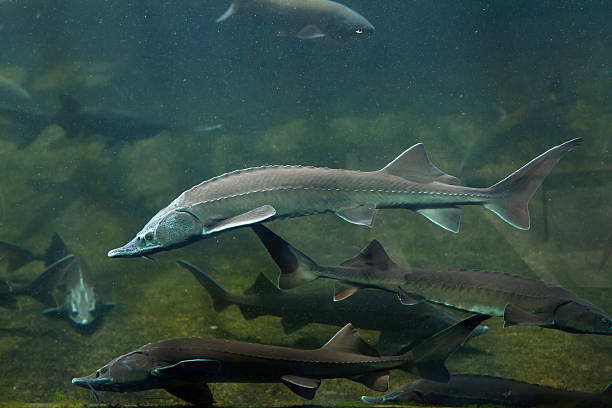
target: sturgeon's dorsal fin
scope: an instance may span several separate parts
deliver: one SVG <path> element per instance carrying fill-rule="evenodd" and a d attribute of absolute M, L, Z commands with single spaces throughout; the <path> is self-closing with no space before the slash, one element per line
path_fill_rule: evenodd
<path fill-rule="evenodd" d="M 255 224 L 276 216 L 276 210 L 270 205 L 263 205 L 247 212 L 226 219 L 214 225 L 210 228 L 205 228 L 204 234 L 216 233 L 221 231 L 246 225 Z"/>
<path fill-rule="evenodd" d="M 262 273 L 260 273 L 257 278 L 255 282 L 248 288 L 244 291 L 244 295 L 272 295 L 279 294 L 280 292 L 275 285 L 271 283 L 269 279 Z"/>
<path fill-rule="evenodd" d="M 357 255 L 342 262 L 340 266 L 365 267 L 363 266 L 376 267 L 381 270 L 386 270 L 394 264 L 394 263 L 388 255 L 382 246 L 377 240 L 374 240 Z"/>
<path fill-rule="evenodd" d="M 435 181 L 443 183 L 456 185 L 460 184 L 459 179 L 443 172 L 431 163 L 428 158 L 422 143 L 418 143 L 406 150 L 395 159 L 384 167 L 381 171 L 410 180 L 422 183 L 427 183 Z"/>
<path fill-rule="evenodd" d="M 53 235 L 50 245 L 46 251 L 44 255 L 44 260 L 48 266 L 57 260 L 58 260 L 64 257 L 69 254 L 68 248 L 63 240 L 59 234 L 56 231 Z"/>
<path fill-rule="evenodd" d="M 358 331 L 350 322 L 334 335 L 321 349 L 331 350 L 341 352 L 359 354 L 369 356 L 380 357 L 379 353 L 371 346 L 366 343 L 359 335 Z"/>

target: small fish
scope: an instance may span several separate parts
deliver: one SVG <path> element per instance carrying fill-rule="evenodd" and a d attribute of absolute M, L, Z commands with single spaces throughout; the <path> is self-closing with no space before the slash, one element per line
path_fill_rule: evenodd
<path fill-rule="evenodd" d="M 612 335 L 612 318 L 596 306 L 563 288 L 549 283 L 516 275 L 480 270 L 461 269 L 455 270 L 429 270 L 413 268 L 404 268 L 392 261 L 378 241 L 374 240 L 355 257 L 347 259 L 339 266 L 324 266 L 318 264 L 262 225 L 253 225 L 252 227 L 280 269 L 277 286 L 282 289 L 289 289 L 319 278 L 328 278 L 336 281 L 334 300 L 338 301 L 348 298 L 363 288 L 377 288 L 396 294 L 403 305 L 414 305 L 427 301 L 471 312 L 504 317 L 504 326 L 517 325 L 536 325 L 568 332 Z"/>
<path fill-rule="evenodd" d="M 0 242 L 0 253 L 8 262 L 6 271 L 11 272 L 28 263 L 36 260 L 43 261 L 46 267 L 44 271 L 29 284 L 21 286 L 11 284 L 5 281 L 0 281 L 0 305 L 11 308 L 15 308 L 16 304 L 15 296 L 28 296 L 32 297 L 49 307 L 42 313 L 63 316 L 67 316 L 71 322 L 80 327 L 90 326 L 100 314 L 114 305 L 103 302 L 96 289 L 87 266 L 81 257 L 70 253 L 59 234 L 55 233 L 50 246 L 44 254 L 35 254 L 23 248 L 8 243 Z"/>
<path fill-rule="evenodd" d="M 349 322 L 320 349 L 307 350 L 220 339 L 194 338 L 175 338 L 148 344 L 134 351 L 116 358 L 90 375 L 72 380 L 75 385 L 100 391 L 131 392 L 152 389 L 163 389 L 187 402 L 198 405 L 211 405 L 212 394 L 206 383 L 216 382 L 283 383 L 293 392 L 306 399 L 313 399 L 323 379 L 346 378 L 378 391 L 388 390 L 389 370 L 400 369 L 430 380 L 444 382 L 451 378 L 444 364 L 449 355 L 462 345 L 475 328 L 490 316 L 474 315 L 438 333 L 400 355 L 394 356 L 380 356 L 377 351 L 360 338 L 357 330 Z"/>
<path fill-rule="evenodd" d="M 396 353 L 400 347 L 406 344 L 415 344 L 456 323 L 460 320 L 446 310 L 426 302 L 408 308 L 398 303 L 396 295 L 372 289 L 363 290 L 343 302 L 334 302 L 329 293 L 317 290 L 294 292 L 279 291 L 263 274 L 259 274 L 254 284 L 242 294 L 228 293 L 209 276 L 194 266 L 180 259 L 177 263 L 182 267 L 191 272 L 212 298 L 214 311 L 221 312 L 231 305 L 237 305 L 243 316 L 247 320 L 266 315 L 281 317 L 281 324 L 286 335 L 290 335 L 312 322 L 342 326 L 348 321 L 358 328 L 381 331 L 377 349 L 384 353 Z M 474 336 L 484 333 L 489 329 L 485 326 L 474 330 Z"/>
<path fill-rule="evenodd" d="M 154 216 L 129 243 L 108 252 L 108 257 L 135 257 L 186 245 L 196 240 L 231 229 L 280 218 L 295 217 L 330 212 L 351 223 L 372 227 L 377 210 L 383 208 L 406 208 L 414 210 L 438 225 L 452 232 L 458 232 L 462 209 L 457 205 L 482 205 L 518 229 L 528 229 L 530 225 L 528 201 L 561 157 L 581 144 L 581 139 L 572 139 L 545 152 L 490 188 L 475 188 L 460 186 L 458 179 L 443 172 L 429 162 L 422 144 L 416 144 L 380 170 L 368 172 L 300 166 L 264 166 L 230 172 L 203 182 L 184 192 Z"/>
<path fill-rule="evenodd" d="M 520 381 L 493 376 L 469 374 L 453 374 L 448 383 L 443 384 L 422 380 L 409 383 L 390 393 L 379 397 L 371 397 L 363 396 L 362 401 L 369 404 L 397 404 L 411 402 L 422 404 L 453 407 L 462 406 L 478 406 L 490 404 L 495 405 L 528 407 L 555 406 L 586 408 L 600 408 L 612 406 L 612 383 L 607 386 L 603 392 L 599 393 L 580 392 L 563 390 L 551 387 L 532 384 Z"/>
<path fill-rule="evenodd" d="M 4 93 L 20 99 L 24 101 L 31 101 L 31 95 L 22 87 L 18 85 L 4 76 L 0 75 L 0 94 Z"/>
<path fill-rule="evenodd" d="M 374 26 L 365 18 L 353 10 L 337 2 L 326 0 L 233 0 L 226 12 L 216 20 L 217 24 L 238 13 L 256 16 L 275 28 L 279 36 L 294 36 L 301 39 L 313 39 L 325 37 L 340 39 L 353 38 L 374 32 Z"/>

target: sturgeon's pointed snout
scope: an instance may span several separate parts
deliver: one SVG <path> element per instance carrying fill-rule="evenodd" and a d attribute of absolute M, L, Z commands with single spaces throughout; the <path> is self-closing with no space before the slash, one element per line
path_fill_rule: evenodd
<path fill-rule="evenodd" d="M 122 257 L 139 256 L 148 251 L 143 250 L 143 248 L 139 245 L 138 238 L 136 237 L 126 244 L 124 246 L 110 250 L 107 255 L 111 258 Z"/>

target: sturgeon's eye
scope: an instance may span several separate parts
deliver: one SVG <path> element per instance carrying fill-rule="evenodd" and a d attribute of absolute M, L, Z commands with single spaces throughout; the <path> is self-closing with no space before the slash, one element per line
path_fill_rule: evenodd
<path fill-rule="evenodd" d="M 144 239 L 147 241 L 149 241 L 153 240 L 153 232 L 150 231 L 148 232 L 144 235 Z"/>
<path fill-rule="evenodd" d="M 100 370 L 97 370 L 95 376 L 95 378 L 99 378 L 100 376 Z"/>
<path fill-rule="evenodd" d="M 358 29 L 354 32 L 356 32 L 356 34 L 362 34 L 363 32 L 363 30 L 362 29 Z"/>

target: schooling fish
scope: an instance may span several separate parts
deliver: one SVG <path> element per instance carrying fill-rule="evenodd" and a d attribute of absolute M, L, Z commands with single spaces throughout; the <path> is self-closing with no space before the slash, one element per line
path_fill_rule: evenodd
<path fill-rule="evenodd" d="M 612 406 L 612 382 L 602 393 L 595 393 L 568 391 L 546 386 L 537 385 L 505 378 L 484 375 L 464 374 L 452 375 L 448 383 L 443 384 L 422 380 L 409 383 L 390 393 L 379 397 L 371 397 L 363 396 L 362 400 L 369 404 L 382 404 L 412 402 L 454 407 L 459 406 L 492 404 L 496 405 L 528 407 L 547 406 L 556 406 L 586 408 L 600 408 Z"/>
<path fill-rule="evenodd" d="M 284 383 L 290 390 L 306 399 L 313 399 L 322 379 L 346 378 L 360 383 L 374 390 L 383 391 L 388 389 L 389 369 L 400 369 L 434 381 L 448 381 L 449 375 L 444 363 L 448 356 L 460 347 L 478 324 L 490 316 L 474 315 L 440 332 L 398 356 L 379 356 L 378 352 L 361 339 L 357 330 L 349 323 L 319 349 L 306 350 L 228 340 L 199 338 L 175 338 L 148 344 L 130 353 L 120 356 L 88 376 L 73 379 L 71 383 L 87 388 L 104 391 L 129 392 L 161 388 L 188 402 L 199 405 L 208 405 L 212 403 L 212 394 L 206 384 L 215 382 Z"/>
<path fill-rule="evenodd" d="M 45 261 L 46 268 L 37 278 L 27 285 L 14 285 L 5 281 L 0 281 L 0 305 L 12 308 L 16 306 L 16 296 L 31 296 L 48 307 L 43 313 L 66 316 L 75 324 L 82 327 L 91 325 L 97 318 L 99 314 L 113 306 L 104 302 L 98 294 L 86 263 L 81 257 L 70 253 L 59 234 L 55 233 L 49 248 L 44 254 L 35 254 L 23 248 L 8 243 L 0 242 L 0 253 L 8 262 L 7 271 L 11 272 L 28 263 L 35 260 Z"/>
<path fill-rule="evenodd" d="M 436 224 L 452 232 L 458 232 L 462 210 L 456 205 L 481 205 L 495 213 L 510 224 L 519 229 L 528 229 L 530 224 L 528 202 L 545 177 L 564 154 L 580 144 L 581 139 L 573 139 L 547 151 L 490 188 L 473 188 L 460 186 L 456 178 L 444 173 L 429 162 L 422 144 L 417 144 L 407 150 L 381 170 L 368 172 L 338 169 L 295 166 L 265 166 L 230 172 L 203 182 L 184 192 L 152 218 L 130 242 L 107 253 L 109 257 L 139 256 L 184 245 L 198 239 L 230 229 L 267 221 L 277 218 L 295 217 L 328 212 L 333 212 L 343 219 L 354 224 L 371 226 L 378 208 L 409 208 L 423 215 Z"/>
<path fill-rule="evenodd" d="M 295 36 L 301 39 L 313 39 L 327 36 L 340 39 L 357 37 L 375 31 L 374 26 L 365 18 L 353 10 L 337 2 L 326 0 L 234 0 L 224 14 L 215 21 L 221 22 L 238 13 L 256 16 L 276 28 L 278 36 Z"/>
<path fill-rule="evenodd" d="M 382 331 L 379 338 L 378 350 L 384 353 L 394 353 L 404 344 L 415 344 L 456 323 L 460 320 L 444 309 L 425 302 L 408 308 L 399 303 L 395 295 L 372 289 L 360 291 L 345 302 L 334 302 L 330 294 L 318 290 L 291 292 L 281 291 L 272 284 L 264 275 L 260 274 L 254 284 L 242 294 L 229 293 L 217 284 L 211 277 L 185 261 L 179 260 L 178 264 L 192 273 L 212 298 L 214 310 L 219 313 L 231 305 L 237 305 L 245 319 L 249 320 L 264 315 L 280 316 L 285 334 L 290 335 L 312 322 L 342 326 L 349 320 L 357 328 Z M 487 327 L 478 327 L 473 334 L 478 335 L 487 331 Z"/>
<path fill-rule="evenodd" d="M 319 265 L 261 224 L 252 227 L 280 269 L 277 285 L 282 289 L 289 289 L 318 278 L 329 278 L 337 281 L 334 300 L 343 300 L 365 287 L 373 287 L 397 294 L 402 304 L 413 305 L 427 301 L 467 311 L 504 317 L 504 325 L 536 325 L 568 332 L 612 335 L 612 318 L 596 306 L 560 286 L 545 282 L 516 275 L 480 270 L 459 269 L 455 270 L 429 270 L 413 268 L 403 268 L 391 260 L 380 243 L 374 240 L 356 256 L 345 261 L 339 266 L 325 266 Z"/>

